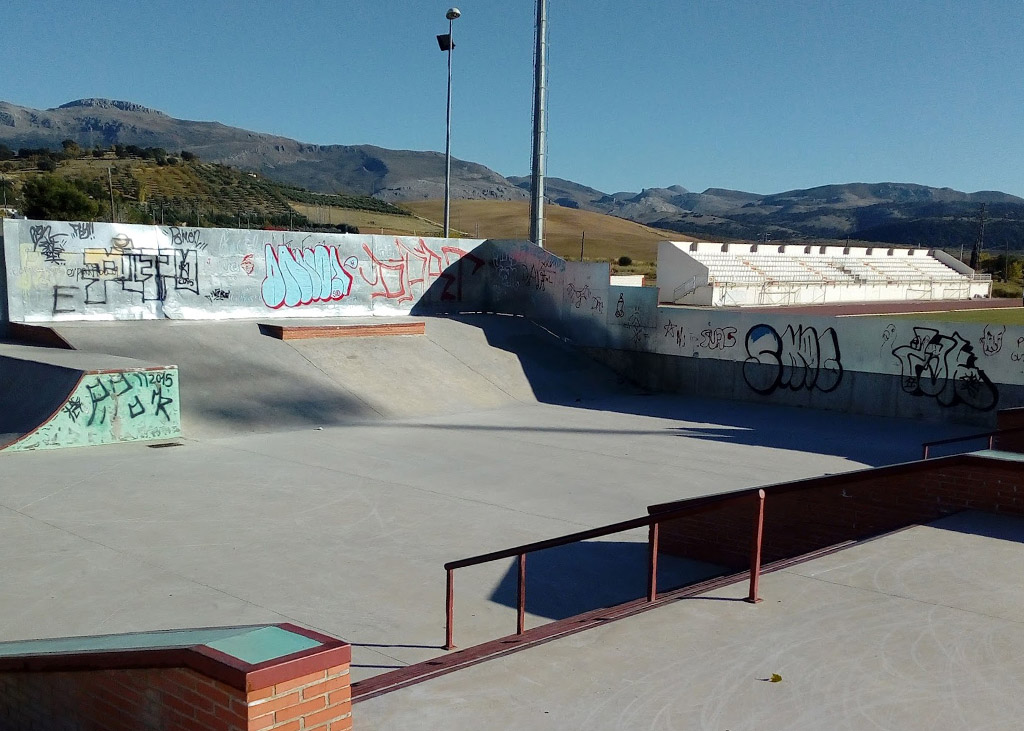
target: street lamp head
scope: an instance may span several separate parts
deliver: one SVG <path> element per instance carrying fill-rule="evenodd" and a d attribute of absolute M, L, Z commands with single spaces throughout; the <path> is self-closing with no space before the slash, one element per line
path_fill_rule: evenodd
<path fill-rule="evenodd" d="M 461 16 L 461 12 L 458 8 L 454 7 L 447 10 L 445 18 L 451 21 L 458 18 Z"/>

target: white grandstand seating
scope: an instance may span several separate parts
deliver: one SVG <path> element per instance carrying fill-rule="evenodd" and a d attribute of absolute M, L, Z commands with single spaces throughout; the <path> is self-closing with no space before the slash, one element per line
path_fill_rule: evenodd
<path fill-rule="evenodd" d="M 662 287 L 662 301 L 699 304 L 769 304 L 914 299 L 957 299 L 990 295 L 990 283 L 959 262 L 939 251 L 890 247 L 862 247 L 732 244 L 697 242 L 664 242 L 659 249 L 659 282 L 666 282 Z M 670 290 L 665 284 L 675 281 Z"/>

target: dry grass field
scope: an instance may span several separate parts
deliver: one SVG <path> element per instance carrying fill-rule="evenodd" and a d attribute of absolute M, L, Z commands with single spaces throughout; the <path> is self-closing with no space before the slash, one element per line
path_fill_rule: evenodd
<path fill-rule="evenodd" d="M 295 211 L 304 215 L 313 223 L 335 224 L 344 223 L 357 227 L 362 234 L 382 234 L 406 236 L 439 236 L 443 233 L 441 224 L 415 216 L 404 216 L 378 212 L 328 206 L 318 206 L 293 201 L 289 204 Z"/>
<path fill-rule="evenodd" d="M 664 240 L 686 240 L 683 234 L 655 229 L 627 220 L 601 214 L 547 204 L 545 208 L 545 248 L 564 258 L 575 260 L 580 258 L 581 241 L 585 231 L 584 256 L 586 260 L 614 260 L 626 255 L 637 262 L 652 262 L 656 260 L 658 242 Z M 529 203 L 525 201 L 452 200 L 451 225 L 454 234 L 474 238 L 502 238 L 527 239 L 529 235 Z M 402 207 L 432 221 L 441 221 L 443 217 L 443 200 L 404 202 Z"/>

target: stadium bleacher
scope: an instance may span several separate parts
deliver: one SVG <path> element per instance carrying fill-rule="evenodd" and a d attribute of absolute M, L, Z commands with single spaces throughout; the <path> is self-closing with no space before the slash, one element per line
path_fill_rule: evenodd
<path fill-rule="evenodd" d="M 964 299 L 990 296 L 990 278 L 977 275 L 966 266 L 938 250 L 891 247 L 861 247 L 743 244 L 703 242 L 665 242 L 671 249 L 659 249 L 659 281 L 663 283 L 661 301 L 685 304 L 732 305 L 786 304 L 917 299 Z"/>

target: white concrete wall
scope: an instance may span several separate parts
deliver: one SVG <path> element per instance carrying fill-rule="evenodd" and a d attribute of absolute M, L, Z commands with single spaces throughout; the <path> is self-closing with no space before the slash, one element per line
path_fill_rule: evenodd
<path fill-rule="evenodd" d="M 483 242 L 475 240 L 170 227 L 103 223 L 79 223 L 6 219 L 3 226 L 10 322 L 44 322 L 78 320 L 197 319 L 300 317 L 407 313 L 425 299 L 456 303 L 485 263 L 470 254 Z"/>
<path fill-rule="evenodd" d="M 706 290 L 708 283 L 708 268 L 684 252 L 691 242 L 679 242 L 659 241 L 657 274 L 658 300 L 667 303 L 674 302 L 698 305 L 709 305 L 713 303 L 711 292 Z M 682 296 L 687 290 L 689 294 Z"/>
<path fill-rule="evenodd" d="M 978 420 L 1003 407 L 1024 405 L 1024 327 L 865 318 L 831 318 L 659 306 L 657 289 L 611 285 L 607 265 L 566 262 L 526 241 L 474 241 L 123 226 L 100 224 L 79 229 L 70 223 L 4 222 L 8 294 L 12 321 L 37 322 L 72 319 L 137 319 L 157 317 L 310 317 L 376 313 L 467 311 L 523 315 L 577 344 L 614 355 L 625 372 L 656 386 L 709 396 L 750 399 L 857 412 L 940 419 Z M 761 288 L 734 288 L 731 294 L 755 297 Z"/>

